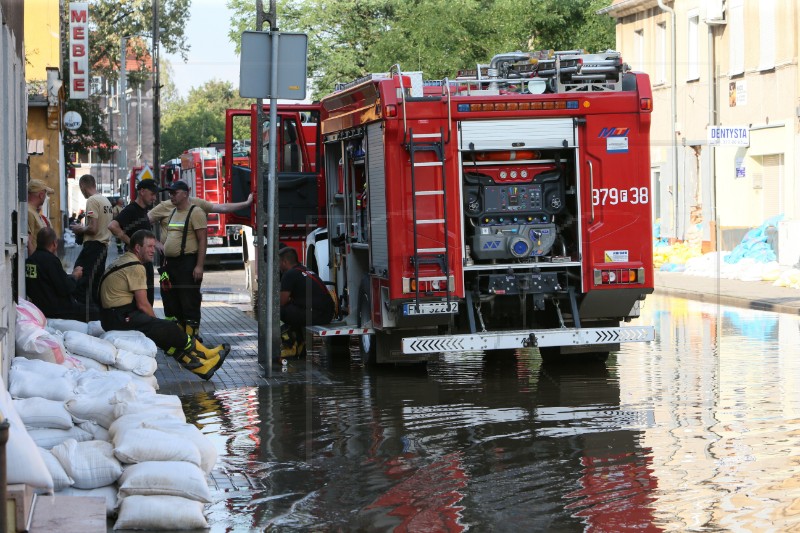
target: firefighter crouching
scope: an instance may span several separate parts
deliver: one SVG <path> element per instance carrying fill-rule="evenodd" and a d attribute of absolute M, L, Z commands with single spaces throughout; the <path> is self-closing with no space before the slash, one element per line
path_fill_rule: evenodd
<path fill-rule="evenodd" d="M 186 333 L 177 323 L 157 318 L 147 298 L 147 283 L 144 263 L 153 260 L 156 239 L 154 234 L 147 230 L 139 230 L 131 237 L 128 251 L 117 259 L 106 271 L 100 283 L 100 293 L 103 310 L 101 324 L 106 331 L 115 330 L 137 330 L 142 332 L 168 355 L 173 357 L 184 367 L 207 381 L 223 363 L 230 350 L 230 345 L 223 344 L 211 349 L 207 348 Z"/>

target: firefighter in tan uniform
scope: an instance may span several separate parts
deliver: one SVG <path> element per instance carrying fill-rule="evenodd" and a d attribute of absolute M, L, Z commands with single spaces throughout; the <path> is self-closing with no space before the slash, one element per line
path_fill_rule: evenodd
<path fill-rule="evenodd" d="M 54 190 L 46 185 L 42 180 L 36 179 L 31 179 L 28 184 L 28 192 L 27 196 L 28 210 L 28 256 L 32 255 L 36 249 L 37 245 L 37 237 L 39 230 L 50 226 L 49 220 L 40 211 L 41 207 L 46 201 L 48 194 L 53 194 Z"/>
<path fill-rule="evenodd" d="M 106 197 L 97 192 L 95 179 L 92 175 L 86 174 L 79 179 L 79 186 L 82 193 L 87 200 L 85 224 L 69 226 L 76 235 L 84 237 L 81 251 L 74 264 L 83 268 L 84 275 L 79 281 L 75 295 L 77 300 L 82 303 L 95 303 L 100 306 L 99 289 L 99 284 L 105 269 L 109 243 L 111 236 L 108 226 L 112 219 L 112 206 Z"/>
<path fill-rule="evenodd" d="M 130 239 L 129 251 L 118 258 L 105 273 L 101 282 L 101 296 L 103 311 L 101 323 L 105 330 L 137 330 L 142 332 L 168 355 L 174 357 L 182 366 L 206 380 L 210 379 L 218 368 L 222 365 L 230 350 L 230 345 L 223 344 L 211 349 L 207 348 L 198 341 L 185 333 L 175 322 L 157 318 L 147 298 L 147 285 L 145 263 L 153 259 L 156 239 L 154 234 L 147 230 L 138 230 Z"/>

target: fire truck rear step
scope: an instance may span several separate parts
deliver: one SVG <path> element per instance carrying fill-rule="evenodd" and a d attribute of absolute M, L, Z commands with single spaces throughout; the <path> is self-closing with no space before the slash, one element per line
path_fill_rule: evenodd
<path fill-rule="evenodd" d="M 444 336 L 432 336 L 406 337 L 402 339 L 402 353 L 412 355 L 429 353 L 479 351 L 541 347 L 576 346 L 586 346 L 633 342 L 649 342 L 655 340 L 655 328 L 651 326 L 633 326 L 635 327 L 575 328 L 512 331 L 488 333 L 460 334 Z"/>
<path fill-rule="evenodd" d="M 343 324 L 338 325 L 334 323 L 324 326 L 309 326 L 305 329 L 315 337 L 349 336 L 356 335 L 374 334 L 376 331 L 372 328 L 354 327 Z"/>

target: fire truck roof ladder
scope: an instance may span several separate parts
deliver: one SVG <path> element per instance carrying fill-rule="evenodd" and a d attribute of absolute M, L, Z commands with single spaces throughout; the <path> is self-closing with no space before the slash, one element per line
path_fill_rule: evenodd
<path fill-rule="evenodd" d="M 414 133 L 412 128 L 408 133 L 406 147 L 410 153 L 411 175 L 414 254 L 411 259 L 414 267 L 415 281 L 415 303 L 419 312 L 421 282 L 439 282 L 438 290 L 442 291 L 441 282 L 444 282 L 448 312 L 452 309 L 451 302 L 452 295 L 451 276 L 449 268 L 450 260 L 448 237 L 446 184 L 444 148 L 444 132 L 442 128 L 438 133 Z M 418 219 L 418 199 L 422 197 L 434 197 L 440 199 L 443 218 Z M 419 248 L 420 226 L 431 226 L 443 228 L 440 232 L 442 247 Z M 437 264 L 442 272 L 442 276 L 428 276 L 420 279 L 420 266 L 426 264 Z M 432 152 L 435 156 L 435 161 L 418 161 L 417 154 L 421 152 Z M 437 182 L 435 169 L 441 169 L 441 186 L 433 185 Z M 426 188 L 417 190 L 418 180 L 426 180 Z M 418 172 L 423 175 L 418 177 Z"/>

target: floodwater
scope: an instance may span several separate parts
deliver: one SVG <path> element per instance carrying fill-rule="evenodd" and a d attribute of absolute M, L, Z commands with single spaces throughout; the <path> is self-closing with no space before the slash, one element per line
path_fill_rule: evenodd
<path fill-rule="evenodd" d="M 208 396 L 185 397 L 187 412 L 217 444 L 221 458 L 212 477 L 216 487 L 208 515 L 212 531 L 603 531 L 800 531 L 800 322 L 797 317 L 732 308 L 663 297 L 649 297 L 639 321 L 656 325 L 657 340 L 650 344 L 629 344 L 602 365 L 544 368 L 534 350 L 499 358 L 473 354 L 445 354 L 425 368 L 366 369 L 345 359 L 322 371 L 329 381 L 221 391 Z"/>

